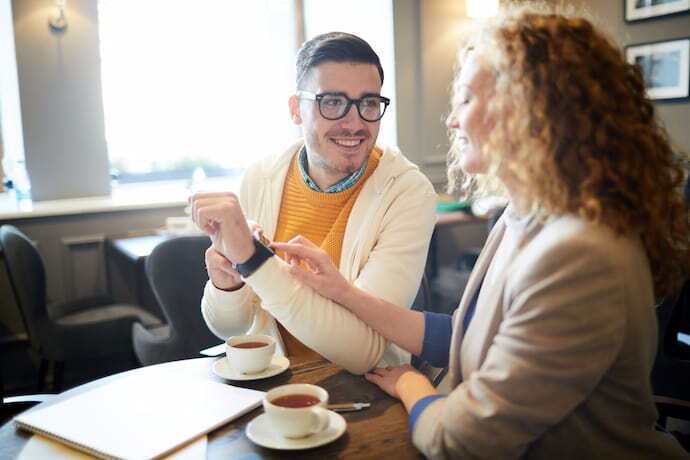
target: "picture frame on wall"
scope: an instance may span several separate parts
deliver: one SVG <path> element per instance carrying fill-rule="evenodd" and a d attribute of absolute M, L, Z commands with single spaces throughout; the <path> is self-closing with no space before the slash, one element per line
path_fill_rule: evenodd
<path fill-rule="evenodd" d="M 678 39 L 637 44 L 626 47 L 626 58 L 629 63 L 639 65 L 643 73 L 648 96 L 654 100 L 662 100 L 666 101 L 690 98 L 690 37 Z"/>
<path fill-rule="evenodd" d="M 625 16 L 625 20 L 629 22 L 655 18 L 668 15 L 686 13 L 690 11 L 690 0 L 624 0 Z"/>

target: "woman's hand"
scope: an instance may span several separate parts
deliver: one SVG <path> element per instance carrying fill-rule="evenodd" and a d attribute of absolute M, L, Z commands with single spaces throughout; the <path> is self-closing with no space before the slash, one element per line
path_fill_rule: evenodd
<path fill-rule="evenodd" d="M 408 372 L 418 373 L 411 365 L 402 365 L 400 366 L 381 368 L 376 368 L 364 376 L 366 380 L 376 384 L 384 391 L 391 396 L 400 400 L 400 396 L 396 386 L 401 376 Z"/>
<path fill-rule="evenodd" d="M 365 375 L 365 379 L 377 385 L 384 391 L 391 396 L 401 400 L 409 412 L 417 401 L 427 396 L 437 394 L 436 390 L 427 378 L 410 365 L 403 365 L 399 366 L 382 368 L 377 368 Z"/>
<path fill-rule="evenodd" d="M 277 251 L 282 251 L 285 255 L 285 260 L 290 266 L 290 274 L 304 284 L 312 288 L 321 295 L 345 306 L 343 300 L 352 286 L 340 273 L 326 252 L 301 235 L 295 237 L 286 243 L 272 242 L 271 247 Z"/>

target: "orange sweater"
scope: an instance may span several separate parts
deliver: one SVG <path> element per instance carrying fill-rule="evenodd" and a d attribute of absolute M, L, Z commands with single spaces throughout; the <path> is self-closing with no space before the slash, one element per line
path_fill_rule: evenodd
<path fill-rule="evenodd" d="M 288 169 L 274 240 L 281 242 L 287 241 L 298 235 L 302 235 L 326 251 L 335 265 L 339 265 L 344 233 L 351 210 L 364 184 L 377 167 L 381 154 L 379 149 L 375 147 L 370 156 L 365 171 L 353 186 L 341 192 L 333 193 L 325 193 L 313 190 L 306 184 L 301 176 L 298 165 L 299 155 L 295 155 Z M 288 356 L 303 356 L 311 358 L 321 358 L 318 354 L 303 344 L 278 322 L 278 326 L 285 344 Z"/>

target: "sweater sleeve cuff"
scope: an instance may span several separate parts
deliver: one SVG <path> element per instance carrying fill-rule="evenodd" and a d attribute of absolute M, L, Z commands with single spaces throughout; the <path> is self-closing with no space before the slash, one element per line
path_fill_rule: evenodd
<path fill-rule="evenodd" d="M 449 315 L 424 311 L 425 324 L 424 337 L 422 351 L 420 358 L 435 367 L 447 367 L 449 358 L 450 342 L 452 334 L 452 317 Z"/>
<path fill-rule="evenodd" d="M 222 290 L 214 286 L 210 279 L 206 284 L 204 291 L 204 295 L 208 303 L 212 305 L 240 305 L 249 301 L 253 294 L 252 289 L 245 283 L 241 288 L 234 291 L 228 291 Z"/>
<path fill-rule="evenodd" d="M 273 307 L 286 304 L 288 299 L 293 296 L 299 285 L 287 271 L 288 265 L 278 257 L 274 256 L 268 259 L 257 270 L 244 280 L 262 300 L 262 306 L 269 310 Z"/>
<path fill-rule="evenodd" d="M 411 434 L 414 429 L 416 423 L 419 417 L 429 404 L 433 402 L 438 399 L 447 397 L 446 395 L 438 394 L 434 394 L 425 397 L 416 402 L 412 408 L 410 412 L 410 418 L 409 416 L 408 427 Z"/>

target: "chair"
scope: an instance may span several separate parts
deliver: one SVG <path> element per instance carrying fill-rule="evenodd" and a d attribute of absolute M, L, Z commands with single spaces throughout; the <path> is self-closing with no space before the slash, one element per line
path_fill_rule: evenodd
<path fill-rule="evenodd" d="M 690 311 L 690 280 L 688 280 L 678 294 L 664 300 L 656 309 L 659 328 L 659 344 L 651 378 L 655 401 L 660 415 L 659 424 L 665 426 L 666 418 L 669 417 L 690 420 L 690 347 L 679 340 L 678 334 L 683 324 L 683 315 Z"/>
<path fill-rule="evenodd" d="M 40 402 L 43 402 L 54 395 L 37 395 L 7 396 L 4 371 L 3 366 L 0 366 L 0 425 L 19 413 Z M 16 348 L 24 348 L 28 342 L 28 335 L 25 339 L 23 334 L 18 334 L 13 337 L 5 337 L 0 342 L 0 350 L 3 354 L 7 353 L 8 357 L 3 357 L 2 364 L 7 363 L 14 362 L 17 358 L 10 353 Z M 4 254 L 0 245 L 0 258 L 4 259 Z M 9 332 L 6 328 L 2 332 Z"/>
<path fill-rule="evenodd" d="M 145 365 L 200 356 L 198 351 L 219 343 L 219 339 L 210 331 L 202 317 L 200 306 L 205 284 L 208 279 L 204 261 L 205 250 L 210 246 L 210 239 L 204 235 L 174 237 L 165 241 L 156 246 L 146 260 L 145 270 L 155 296 L 167 320 L 167 326 L 148 331 L 139 324 L 133 325 L 133 336 L 135 353 L 140 362 Z"/>
<path fill-rule="evenodd" d="M 664 299 L 656 309 L 659 332 L 657 354 L 651 376 L 654 397 L 659 413 L 659 425 L 665 428 L 667 418 L 670 417 L 690 421 L 690 344 L 687 339 L 690 335 L 690 279 L 688 279 L 677 294 Z M 690 176 L 686 182 L 684 190 L 684 199 L 686 206 L 690 211 Z M 684 434 L 680 440 L 686 450 L 690 451 L 690 435 Z M 685 335 L 685 340 L 681 340 L 681 335 Z"/>
<path fill-rule="evenodd" d="M 49 365 L 54 362 L 53 389 L 60 392 L 65 362 L 106 357 L 116 355 L 132 356 L 131 327 L 137 320 L 148 327 L 159 324 L 159 319 L 137 306 L 115 303 L 107 296 L 78 299 L 74 301 L 48 306 L 46 294 L 46 275 L 43 261 L 39 252 L 32 242 L 16 227 L 4 224 L 0 229 L 0 240 L 6 262 L 9 280 L 29 338 L 30 346 L 41 358 L 38 382 L 38 392 L 42 391 Z"/>

